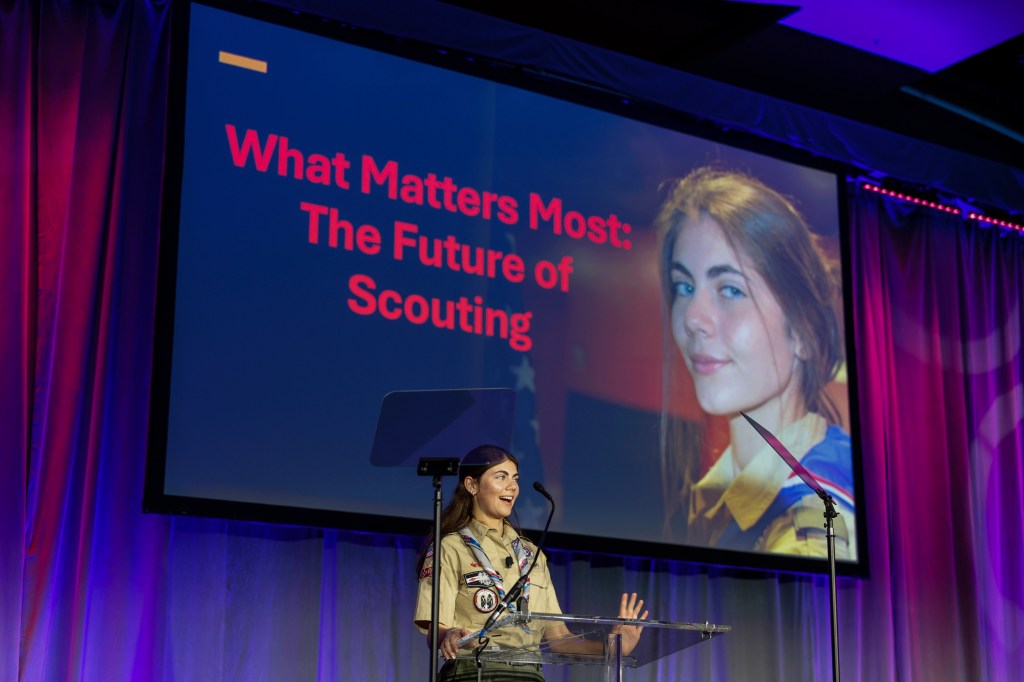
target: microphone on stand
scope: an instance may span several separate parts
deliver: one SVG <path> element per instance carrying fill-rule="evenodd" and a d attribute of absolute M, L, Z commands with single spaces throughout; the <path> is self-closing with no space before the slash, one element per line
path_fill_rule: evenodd
<path fill-rule="evenodd" d="M 544 496 L 550 502 L 550 511 L 537 548 L 536 554 L 526 573 L 522 575 L 506 593 L 504 599 L 490 616 L 477 637 L 482 639 L 487 631 L 492 627 L 502 613 L 519 600 L 525 584 L 530 574 L 537 563 L 555 510 L 555 504 L 552 497 L 540 482 L 533 483 L 534 489 Z M 512 560 L 509 556 L 505 562 L 510 569 Z"/>
<path fill-rule="evenodd" d="M 544 496 L 548 500 L 552 506 L 552 514 L 554 509 L 554 502 L 553 498 L 550 494 L 540 482 L 536 481 L 533 485 L 534 489 Z"/>

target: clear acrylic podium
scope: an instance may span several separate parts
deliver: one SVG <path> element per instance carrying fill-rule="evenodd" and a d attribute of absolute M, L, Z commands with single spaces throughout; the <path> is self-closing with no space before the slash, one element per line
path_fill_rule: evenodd
<path fill-rule="evenodd" d="M 637 668 L 694 645 L 731 631 L 731 626 L 702 623 L 681 623 L 653 620 L 640 620 L 580 615 L 516 612 L 500 618 L 490 630 L 491 635 L 502 628 L 534 627 L 538 633 L 534 642 L 521 647 L 500 649 L 489 646 L 478 656 L 481 662 L 523 663 L 582 666 L 591 666 L 595 668 L 593 679 L 621 682 L 624 668 Z M 633 650 L 623 655 L 618 645 L 618 636 L 612 632 L 616 626 L 634 626 L 643 627 L 639 641 Z M 564 623 L 572 635 L 559 639 L 541 639 L 539 634 L 545 621 L 560 621 Z M 466 638 L 467 646 L 471 646 L 477 641 L 478 633 Z M 476 654 L 467 650 L 459 656 L 476 660 Z"/>

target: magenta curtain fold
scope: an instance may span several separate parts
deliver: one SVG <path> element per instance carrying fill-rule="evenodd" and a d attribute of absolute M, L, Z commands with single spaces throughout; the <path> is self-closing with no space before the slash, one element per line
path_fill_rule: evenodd
<path fill-rule="evenodd" d="M 144 331 L 153 309 L 166 75 L 165 9 L 141 3 L 18 3 L 2 7 L 3 153 L 4 276 L 3 365 L 17 381 L 4 387 L 4 414 L 19 421 L 4 430 L 4 501 L 19 508 L 5 519 L 3 558 L 18 563 L 3 573 L 4 594 L 18 584 L 15 607 L 2 612 L 4 679 L 131 679 L 132 670 L 153 668 L 153 637 L 160 625 L 142 616 L 160 592 L 152 577 L 165 543 L 158 540 L 167 520 L 142 517 L 139 513 L 146 417 L 136 409 L 148 390 L 151 332 Z M 147 121 L 137 109 L 148 106 L 153 116 Z M 116 655 L 89 655 L 97 651 L 120 652 Z"/>
<path fill-rule="evenodd" d="M 35 145 L 32 131 L 35 63 L 33 34 L 34 16 L 28 3 L 0 8 L 0 168 L 0 348 L 0 529 L 0 679 L 17 680 L 21 646 L 22 580 L 25 563 L 25 544 L 27 469 L 30 452 L 35 354 L 35 323 L 36 259 L 34 181 Z"/>
<path fill-rule="evenodd" d="M 411 623 L 417 538 L 154 516 L 141 514 L 153 325 L 171 22 L 169 4 L 154 2 L 18 2 L 0 1 L 0 538 L 0 679 L 13 681 L 422 679 L 426 652 Z M 871 579 L 840 581 L 843 678 L 869 680 L 1015 680 L 1024 668 L 1024 388 L 1021 346 L 1024 238 L 975 227 L 954 216 L 897 204 L 851 187 L 849 196 L 855 333 L 866 490 Z M 622 588 L 645 592 L 657 617 L 686 621 L 707 615 L 735 626 L 734 633 L 636 672 L 632 679 L 827 680 L 830 670 L 826 581 L 820 576 L 740 573 L 686 563 L 553 552 L 553 574 L 565 609 L 591 613 Z M 572 59 L 588 62 L 585 46 Z M 566 679 L 557 668 L 547 678 Z"/>

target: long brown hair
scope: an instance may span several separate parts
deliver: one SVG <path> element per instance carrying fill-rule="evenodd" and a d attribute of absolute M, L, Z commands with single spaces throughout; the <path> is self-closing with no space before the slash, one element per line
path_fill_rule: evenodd
<path fill-rule="evenodd" d="M 671 262 L 676 238 L 686 225 L 706 216 L 720 227 L 733 247 L 749 257 L 781 307 L 791 334 L 803 344 L 801 391 L 808 411 L 821 413 L 832 423 L 840 422 L 838 411 L 825 390 L 836 374 L 843 360 L 843 349 L 836 307 L 839 291 L 837 270 L 817 244 L 817 239 L 791 202 L 756 178 L 739 173 L 704 167 L 695 170 L 673 186 L 656 220 L 664 235 L 661 264 L 663 289 L 668 307 L 672 304 Z"/>
<path fill-rule="evenodd" d="M 822 414 L 830 423 L 841 423 L 839 412 L 826 390 L 843 363 L 843 347 L 838 307 L 840 291 L 838 269 L 819 246 L 817 239 L 791 201 L 757 179 L 740 173 L 705 166 L 668 185 L 667 196 L 655 222 L 662 237 L 661 280 L 666 306 L 666 323 L 663 327 L 664 369 L 661 450 L 666 516 L 663 534 L 673 536 L 674 514 L 686 511 L 683 498 L 700 475 L 699 459 L 692 455 L 706 447 L 704 430 L 674 418 L 671 404 L 679 373 L 679 351 L 672 334 L 670 319 L 674 293 L 671 278 L 672 257 L 677 238 L 684 228 L 706 216 L 718 225 L 733 249 L 746 255 L 760 274 L 783 311 L 789 333 L 801 343 L 800 389 L 806 410 Z"/>
<path fill-rule="evenodd" d="M 499 446 L 486 444 L 472 449 L 462 460 L 459 468 L 458 481 L 451 499 L 442 512 L 440 530 L 441 537 L 458 531 L 469 523 L 472 518 L 473 504 L 473 496 L 466 487 L 465 481 L 468 476 L 478 483 L 485 472 L 502 462 L 510 461 L 518 467 L 518 462 L 514 455 Z M 417 566 L 417 575 L 421 572 L 425 561 L 427 552 L 434 540 L 433 526 L 424 543 Z"/>

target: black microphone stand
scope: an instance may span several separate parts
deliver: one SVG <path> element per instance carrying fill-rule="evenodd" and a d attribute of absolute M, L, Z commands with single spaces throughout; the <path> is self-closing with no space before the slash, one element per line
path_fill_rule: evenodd
<path fill-rule="evenodd" d="M 741 414 L 798 476 L 815 492 L 825 505 L 824 511 L 829 577 L 831 636 L 833 682 L 840 682 L 838 622 L 836 567 L 835 560 L 835 534 L 833 520 L 839 515 L 835 508 L 834 499 L 827 493 L 813 476 L 785 447 L 775 436 L 745 413 Z"/>
<path fill-rule="evenodd" d="M 442 491 L 442 476 L 447 475 L 457 475 L 460 460 L 456 458 L 421 458 L 418 464 L 418 474 L 422 476 L 433 476 L 434 504 L 433 508 L 434 530 L 431 580 L 432 584 L 431 621 L 428 641 L 430 654 L 430 669 L 429 678 L 430 682 L 437 682 L 437 659 L 439 620 L 439 583 L 441 539 Z"/>
<path fill-rule="evenodd" d="M 835 533 L 833 521 L 838 515 L 833 498 L 823 490 L 815 491 L 823 501 L 825 506 L 824 516 L 825 521 L 827 552 L 829 568 L 830 611 L 832 658 L 833 682 L 839 682 L 840 676 L 838 636 L 837 587 L 835 552 Z"/>

